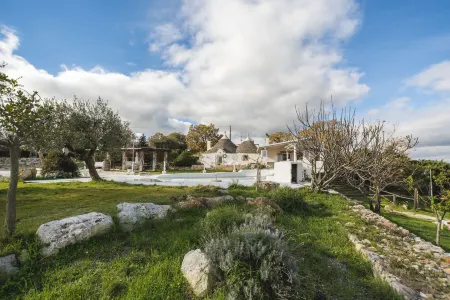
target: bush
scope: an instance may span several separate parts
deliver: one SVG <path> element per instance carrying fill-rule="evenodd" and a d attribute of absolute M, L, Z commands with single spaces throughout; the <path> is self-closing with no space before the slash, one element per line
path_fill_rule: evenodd
<path fill-rule="evenodd" d="M 269 196 L 272 199 L 285 211 L 291 211 L 304 208 L 305 204 L 303 191 L 299 189 L 295 189 L 288 187 L 280 187 L 270 191 Z"/>
<path fill-rule="evenodd" d="M 61 153 L 55 152 L 49 152 L 42 162 L 42 175 L 45 177 L 62 177 L 67 178 L 78 177 L 79 175 L 78 169 L 78 165 L 69 157 Z"/>
<path fill-rule="evenodd" d="M 177 167 L 190 167 L 193 165 L 197 164 L 198 160 L 198 157 L 192 155 L 192 153 L 188 151 L 185 151 L 180 154 L 176 158 L 173 162 L 173 165 Z"/>
<path fill-rule="evenodd" d="M 244 222 L 245 218 L 242 212 L 240 212 L 236 206 L 222 206 L 207 213 L 207 214 L 204 220 L 204 227 L 208 233 L 212 233 L 216 232 L 217 233 L 225 233 L 230 230 L 235 226 L 242 224 Z"/>
<path fill-rule="evenodd" d="M 245 186 L 241 184 L 240 184 L 238 179 L 233 179 L 228 186 L 228 189 L 246 189 L 246 186 Z"/>
<path fill-rule="evenodd" d="M 205 242 L 204 251 L 212 265 L 214 279 L 226 289 L 229 295 L 229 299 L 293 299 L 297 298 L 298 275 L 295 261 L 289 253 L 287 244 L 284 240 L 281 232 L 272 227 L 270 217 L 262 215 L 253 216 L 248 214 L 244 223 L 234 229 L 227 234 L 214 237 Z"/>

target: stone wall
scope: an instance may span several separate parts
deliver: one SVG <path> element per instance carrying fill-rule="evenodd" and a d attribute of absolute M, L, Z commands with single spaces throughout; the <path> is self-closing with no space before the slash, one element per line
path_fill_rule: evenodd
<path fill-rule="evenodd" d="M 41 162 L 39 158 L 20 158 L 19 161 L 19 168 L 40 168 L 41 166 Z M 8 157 L 0 157 L 0 169 L 7 170 L 11 169 L 10 168 L 10 158 Z"/>

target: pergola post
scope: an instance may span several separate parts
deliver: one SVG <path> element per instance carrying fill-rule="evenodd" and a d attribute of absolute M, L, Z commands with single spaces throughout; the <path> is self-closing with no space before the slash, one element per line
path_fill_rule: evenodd
<path fill-rule="evenodd" d="M 144 167 L 145 159 L 145 155 L 143 150 L 140 150 L 138 151 L 139 155 L 139 163 L 138 161 L 139 167 L 139 171 L 142 172 Z"/>
<path fill-rule="evenodd" d="M 127 168 L 127 156 L 126 151 L 122 151 L 122 170 L 126 170 Z"/>
<path fill-rule="evenodd" d="M 153 158 L 152 156 L 153 160 L 152 165 L 152 170 L 154 171 L 156 170 L 157 160 L 157 153 L 154 149 L 153 154 Z"/>
<path fill-rule="evenodd" d="M 168 161 L 168 152 L 166 151 L 164 151 L 164 157 L 163 168 L 163 172 L 161 173 L 166 174 L 166 172 Z"/>

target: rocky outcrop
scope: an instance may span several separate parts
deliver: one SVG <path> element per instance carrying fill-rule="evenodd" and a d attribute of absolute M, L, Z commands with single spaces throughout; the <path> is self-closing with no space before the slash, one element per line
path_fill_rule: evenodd
<path fill-rule="evenodd" d="M 189 283 L 194 293 L 197 297 L 201 297 L 205 296 L 210 289 L 212 282 L 210 273 L 211 269 L 209 261 L 204 253 L 200 249 L 196 249 L 188 252 L 184 257 L 181 267 L 181 270 L 184 276 Z"/>
<path fill-rule="evenodd" d="M 216 197 L 198 197 L 190 196 L 191 195 L 187 196 L 185 201 L 181 201 L 177 203 L 177 207 L 180 208 L 206 207 L 210 207 L 222 204 L 228 202 L 232 201 L 234 200 L 233 196 L 229 195 L 220 196 Z"/>
<path fill-rule="evenodd" d="M 375 275 L 382 278 L 407 299 L 449 299 L 450 291 L 450 253 L 445 253 L 443 249 L 426 241 L 379 215 L 359 204 L 349 207 L 353 212 L 365 222 L 364 226 L 349 222 L 345 225 L 351 233 L 349 237 L 358 251 L 362 252 L 372 264 Z"/>
<path fill-rule="evenodd" d="M 168 210 L 172 207 L 169 205 L 158 205 L 151 203 L 122 203 L 117 205 L 119 221 L 122 228 L 127 231 L 131 231 L 136 227 L 143 224 L 147 220 L 154 218 L 159 219 L 166 217 Z"/>
<path fill-rule="evenodd" d="M 37 235 L 44 247 L 41 252 L 45 256 L 56 254 L 61 249 L 71 244 L 86 240 L 92 237 L 103 234 L 110 230 L 113 226 L 113 221 L 111 217 L 101 213 L 93 212 L 85 214 L 71 217 L 60 220 L 48 222 L 40 226 L 37 231 Z"/>
<path fill-rule="evenodd" d="M 16 258 L 14 254 L 13 254 L 2 257 L 0 257 L 0 273 L 4 273 L 8 275 L 11 275 L 17 272 L 18 272 L 17 262 Z"/>

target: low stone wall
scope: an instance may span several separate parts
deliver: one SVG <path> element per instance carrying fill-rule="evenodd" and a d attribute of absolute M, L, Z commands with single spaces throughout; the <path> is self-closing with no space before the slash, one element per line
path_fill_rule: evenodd
<path fill-rule="evenodd" d="M 441 248 L 430 243 L 411 233 L 407 230 L 397 225 L 380 215 L 375 213 L 356 202 L 350 209 L 356 217 L 364 220 L 364 225 L 359 225 L 350 222 L 345 225 L 350 233 L 348 238 L 355 246 L 372 264 L 375 275 L 385 280 L 395 290 L 407 299 L 449 299 L 450 291 L 450 255 Z"/>
<path fill-rule="evenodd" d="M 20 158 L 19 161 L 19 168 L 40 168 L 41 166 L 41 160 L 38 158 Z M 8 157 L 0 157 L 0 169 L 9 170 L 10 168 L 10 158 Z"/>

